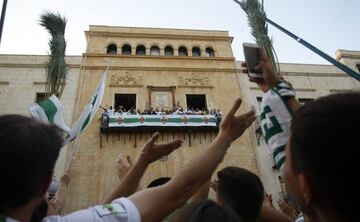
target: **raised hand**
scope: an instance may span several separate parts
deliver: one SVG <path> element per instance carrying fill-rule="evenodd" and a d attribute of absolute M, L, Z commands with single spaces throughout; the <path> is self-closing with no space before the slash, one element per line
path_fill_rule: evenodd
<path fill-rule="evenodd" d="M 169 154 L 173 151 L 181 146 L 183 141 L 178 139 L 167 143 L 159 144 L 155 144 L 155 143 L 158 139 L 160 137 L 160 133 L 157 132 L 153 134 L 153 135 L 144 145 L 142 148 L 139 158 L 141 160 L 148 164 L 149 164 L 155 161 L 164 156 Z"/>
<path fill-rule="evenodd" d="M 116 162 L 116 164 L 117 174 L 120 180 L 122 179 L 133 165 L 132 161 L 130 156 L 128 156 L 127 155 L 126 160 L 120 153 Z"/>
<path fill-rule="evenodd" d="M 246 129 L 250 126 L 252 122 L 256 119 L 255 112 L 254 108 L 253 108 L 249 111 L 237 116 L 235 116 L 235 114 L 242 102 L 243 101 L 239 98 L 238 98 L 233 105 L 222 121 L 220 125 L 219 136 L 220 137 L 226 141 L 224 142 L 230 143 L 229 144 L 242 135 Z"/>
<path fill-rule="evenodd" d="M 253 82 L 257 84 L 258 84 L 259 88 L 263 90 L 264 91 L 268 91 L 266 90 L 270 89 L 275 86 L 278 81 L 278 78 L 273 66 L 265 50 L 261 49 L 261 59 L 260 63 L 256 66 L 256 69 L 261 69 L 263 74 L 263 78 L 254 78 L 249 76 L 249 81 Z M 245 69 L 241 69 L 243 73 L 248 74 L 247 65 L 245 62 L 240 65 Z"/>
<path fill-rule="evenodd" d="M 265 192 L 264 196 L 263 205 L 263 206 L 272 207 L 274 208 L 273 203 L 272 195 Z"/>
<path fill-rule="evenodd" d="M 278 200 L 277 202 L 279 207 L 283 213 L 287 215 L 289 217 L 290 217 L 294 222 L 298 216 L 300 212 L 300 211 L 297 210 L 296 207 L 293 206 L 282 200 Z"/>
<path fill-rule="evenodd" d="M 66 189 L 69 184 L 70 180 L 70 172 L 68 169 L 65 174 L 60 178 L 60 185 L 53 198 L 52 199 L 49 203 L 50 209 L 50 215 L 58 215 L 62 213 L 65 202 L 66 193 Z"/>
<path fill-rule="evenodd" d="M 218 192 L 218 180 L 214 180 L 210 182 L 210 186 L 214 192 Z"/>

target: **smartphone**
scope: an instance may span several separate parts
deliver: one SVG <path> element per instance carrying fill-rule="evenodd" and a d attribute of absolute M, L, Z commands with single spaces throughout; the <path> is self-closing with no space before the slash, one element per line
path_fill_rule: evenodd
<path fill-rule="evenodd" d="M 259 63 L 261 59 L 261 53 L 260 48 L 258 45 L 250 43 L 243 43 L 243 48 L 244 52 L 245 60 L 247 64 L 248 73 L 250 77 L 257 78 L 263 78 L 262 71 L 261 69 L 257 69 L 255 68 Z"/>

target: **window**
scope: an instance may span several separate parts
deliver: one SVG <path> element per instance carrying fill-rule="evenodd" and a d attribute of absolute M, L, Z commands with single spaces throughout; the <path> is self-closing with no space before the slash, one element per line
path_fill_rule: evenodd
<path fill-rule="evenodd" d="M 192 55 L 193 57 L 197 57 L 201 56 L 201 51 L 199 47 L 193 47 L 192 51 Z"/>
<path fill-rule="evenodd" d="M 215 55 L 214 51 L 211 47 L 207 47 L 205 51 L 206 52 L 206 56 L 209 57 L 215 57 Z"/>
<path fill-rule="evenodd" d="M 188 52 L 186 47 L 182 46 L 180 47 L 179 48 L 178 52 L 179 56 L 188 56 Z"/>
<path fill-rule="evenodd" d="M 132 49 L 130 45 L 126 44 L 122 46 L 122 54 L 125 55 L 131 55 L 132 51 Z"/>
<path fill-rule="evenodd" d="M 360 64 L 357 64 L 356 67 L 358 70 L 360 74 Z"/>
<path fill-rule="evenodd" d="M 150 50 L 150 55 L 160 55 L 160 51 L 159 47 L 155 46 L 152 46 Z"/>
<path fill-rule="evenodd" d="M 136 48 L 136 55 L 145 55 L 146 53 L 146 49 L 144 45 L 138 45 Z"/>
<path fill-rule="evenodd" d="M 136 94 L 115 94 L 115 102 L 114 106 L 116 110 L 117 109 L 121 106 L 127 111 L 131 109 L 131 108 L 136 109 Z"/>
<path fill-rule="evenodd" d="M 107 47 L 107 54 L 117 54 L 117 46 L 114 44 L 109 44 Z"/>
<path fill-rule="evenodd" d="M 165 55 L 166 56 L 173 56 L 174 52 L 173 48 L 170 46 L 166 46 L 165 49 L 165 53 L 164 51 Z"/>
<path fill-rule="evenodd" d="M 42 93 L 36 93 L 35 103 L 36 101 L 36 103 L 40 103 L 46 99 L 46 93 L 40 92 Z"/>
<path fill-rule="evenodd" d="M 315 99 L 309 98 L 299 98 L 299 102 L 301 105 L 305 105 L 310 102 L 314 100 Z"/>
<path fill-rule="evenodd" d="M 186 97 L 187 105 L 188 109 L 199 110 L 207 110 L 206 100 L 206 96 L 205 95 L 201 95 L 187 94 Z"/>

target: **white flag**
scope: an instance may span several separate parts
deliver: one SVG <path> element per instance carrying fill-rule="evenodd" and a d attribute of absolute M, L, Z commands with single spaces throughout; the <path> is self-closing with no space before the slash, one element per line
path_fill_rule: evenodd
<path fill-rule="evenodd" d="M 51 96 L 51 97 L 46 100 L 39 103 L 39 104 L 35 103 L 29 107 L 29 110 L 33 118 L 35 118 L 42 122 L 46 124 L 50 124 L 51 123 L 55 124 L 62 129 L 67 132 L 71 131 L 70 130 L 68 126 L 66 124 L 63 115 L 63 110 L 60 102 L 58 98 L 54 95 Z"/>
<path fill-rule="evenodd" d="M 89 102 L 74 125 L 71 130 L 66 126 L 63 115 L 62 107 L 60 101 L 54 94 L 48 99 L 44 101 L 39 104 L 34 104 L 29 107 L 29 110 L 32 116 L 37 119 L 46 124 L 53 123 L 64 130 L 67 134 L 64 142 L 64 146 L 73 140 L 82 132 L 83 132 L 90 123 L 97 111 L 100 104 L 101 104 L 105 88 L 106 76 L 112 62 L 108 64 L 107 68 L 104 73 L 101 80 L 98 85 L 96 90 Z"/>
<path fill-rule="evenodd" d="M 98 108 L 101 103 L 105 88 L 106 79 L 106 75 L 109 68 L 109 66 L 108 66 L 95 92 L 87 105 L 84 110 L 81 114 L 79 118 L 74 125 L 65 139 L 64 145 L 65 145 L 73 140 L 82 132 L 83 132 L 90 123 L 96 113 Z"/>

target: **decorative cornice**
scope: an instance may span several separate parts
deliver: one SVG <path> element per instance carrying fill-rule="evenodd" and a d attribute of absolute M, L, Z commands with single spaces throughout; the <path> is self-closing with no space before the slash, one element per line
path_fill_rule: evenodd
<path fill-rule="evenodd" d="M 22 64 L 6 63 L 2 63 L 1 62 L 0 67 L 18 68 L 25 68 L 23 67 L 28 68 L 46 68 L 45 64 Z"/>
<path fill-rule="evenodd" d="M 188 72 L 224 72 L 228 73 L 235 74 L 235 69 L 225 69 L 205 68 L 183 68 L 163 67 L 126 67 L 122 66 L 117 67 L 113 66 L 114 67 L 110 67 L 110 70 L 126 70 L 133 71 L 131 70 L 138 71 L 169 71 Z M 90 70 L 105 70 L 107 66 L 98 66 L 85 65 L 80 67 L 83 68 Z"/>
<path fill-rule="evenodd" d="M 300 88 L 295 88 L 293 89 L 297 92 L 314 92 L 317 90 L 315 89 Z M 258 87 L 250 87 L 251 90 L 256 90 L 261 91 Z"/>
<path fill-rule="evenodd" d="M 123 33 L 125 32 L 119 33 L 114 32 L 98 31 L 85 31 L 85 34 L 91 36 L 109 36 L 113 37 L 130 38 L 152 39 L 162 39 L 183 40 L 194 40 L 215 41 L 219 41 L 232 42 L 233 38 L 234 37 L 226 36 L 202 36 L 190 35 L 168 34 L 160 34 L 138 33 Z"/>
<path fill-rule="evenodd" d="M 142 85 L 128 85 L 116 84 L 118 85 L 109 84 L 109 87 L 113 87 L 128 88 L 141 88 L 144 86 Z"/>
<path fill-rule="evenodd" d="M 336 58 L 338 61 L 344 58 L 346 59 L 347 58 L 359 59 L 360 58 L 360 54 L 353 54 L 350 52 L 345 51 L 341 51 L 340 53 L 339 51 L 339 55 L 338 53 Z"/>
<path fill-rule="evenodd" d="M 6 63 L 2 63 L 1 62 L 0 67 L 19 68 L 46 68 L 46 65 L 44 64 L 22 64 Z M 68 64 L 67 67 L 70 68 L 80 68 L 80 64 Z"/>
<path fill-rule="evenodd" d="M 168 87 L 164 86 L 153 86 L 149 85 L 151 86 L 147 86 L 148 89 L 152 91 L 172 91 L 176 89 L 176 86 L 166 86 Z"/>
<path fill-rule="evenodd" d="M 329 92 L 332 93 L 346 93 L 356 91 L 354 90 L 350 90 L 352 89 L 347 90 L 341 89 L 330 89 Z"/>
<path fill-rule="evenodd" d="M 309 77 L 313 76 L 328 77 L 350 77 L 348 76 L 344 73 L 305 73 L 289 72 L 285 72 L 281 74 L 284 76 L 305 76 Z"/>
<path fill-rule="evenodd" d="M 195 86 L 177 86 L 180 88 L 215 88 L 212 86 L 199 86 L 201 85 L 197 86 L 193 85 Z"/>
<path fill-rule="evenodd" d="M 295 76 L 312 77 L 314 76 L 319 77 L 345 77 L 352 78 L 349 76 L 344 73 L 314 73 L 308 72 L 304 73 L 294 72 L 283 72 L 282 75 L 285 76 Z M 243 72 L 242 74 L 241 69 L 236 69 L 236 71 L 239 75 L 243 75 Z"/>
<path fill-rule="evenodd" d="M 97 57 L 104 58 L 102 57 L 115 58 L 121 58 L 140 59 L 145 59 L 164 60 L 192 60 L 197 61 L 195 60 L 215 61 L 228 61 L 232 62 L 235 61 L 235 57 L 205 57 L 199 56 L 201 57 L 185 56 L 174 56 L 156 55 L 158 56 L 150 55 L 132 55 L 112 54 L 111 54 L 91 53 L 83 53 L 82 56 L 85 57 L 85 56 L 89 58 L 93 57 Z"/>

